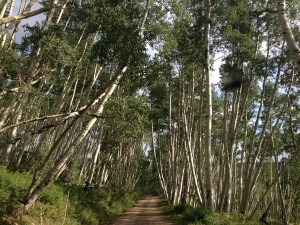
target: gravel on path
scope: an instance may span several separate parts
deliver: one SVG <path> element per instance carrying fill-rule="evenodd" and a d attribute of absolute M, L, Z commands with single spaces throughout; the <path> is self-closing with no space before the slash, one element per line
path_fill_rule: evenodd
<path fill-rule="evenodd" d="M 112 225 L 174 225 L 174 224 L 167 216 L 163 214 L 159 207 L 159 198 L 155 196 L 148 196 L 142 200 L 138 201 L 138 202 L 135 206 L 125 213 L 121 215 L 116 219 Z"/>

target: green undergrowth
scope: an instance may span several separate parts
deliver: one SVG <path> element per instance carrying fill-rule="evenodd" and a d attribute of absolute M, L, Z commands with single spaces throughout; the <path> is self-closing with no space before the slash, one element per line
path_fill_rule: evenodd
<path fill-rule="evenodd" d="M 55 225 L 61 224 L 66 225 L 80 225 L 78 224 L 88 225 L 109 224 L 113 218 L 122 213 L 132 206 L 136 201 L 142 197 L 140 193 L 136 191 L 132 192 L 120 189 L 106 188 L 91 189 L 86 191 L 81 186 L 71 185 L 66 185 L 62 183 L 56 182 L 50 184 L 31 209 L 29 213 L 23 216 L 21 221 L 17 224 L 22 225 L 32 224 Z M 13 219 L 12 215 L 22 206 L 21 202 L 31 181 L 31 176 L 23 173 L 6 171 L 3 167 L 0 167 L 0 224 L 3 225 L 13 224 Z"/>
<path fill-rule="evenodd" d="M 161 207 L 165 213 L 169 216 L 175 221 L 176 221 L 178 225 L 239 225 L 243 224 L 248 225 L 262 225 L 257 218 L 250 221 L 245 221 L 242 215 L 238 213 L 226 214 L 216 213 L 211 212 L 207 210 L 202 207 L 193 207 L 186 205 L 175 205 L 175 206 L 171 204 L 166 201 L 161 201 Z M 282 223 L 271 221 L 268 221 L 270 225 L 283 225 Z"/>

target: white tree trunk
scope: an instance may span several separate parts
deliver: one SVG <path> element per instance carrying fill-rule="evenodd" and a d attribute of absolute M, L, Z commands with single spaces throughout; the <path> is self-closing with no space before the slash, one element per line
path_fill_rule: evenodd
<path fill-rule="evenodd" d="M 25 201 L 23 210 L 26 211 L 31 207 L 43 190 L 49 183 L 57 174 L 65 164 L 75 151 L 77 146 L 81 143 L 86 136 L 97 120 L 97 117 L 93 117 L 86 125 L 82 132 L 77 136 L 69 147 L 64 152 L 54 166 L 45 176 L 38 185 L 30 190 L 28 196 Z M 114 91 L 123 75 L 127 68 L 126 65 L 122 70 L 118 71 L 116 75 L 112 79 L 107 86 L 103 93 L 95 100 L 89 104 L 90 106 L 96 103 L 100 102 L 96 111 L 97 116 L 102 113 L 104 108 L 104 105 L 107 101 Z"/>
<path fill-rule="evenodd" d="M 206 6 L 206 24 L 205 39 L 206 37 L 205 44 L 205 61 L 206 83 L 206 94 L 207 100 L 206 98 L 207 108 L 207 116 L 206 120 L 207 124 L 206 141 L 205 164 L 206 176 L 206 200 L 207 205 L 206 207 L 211 210 L 214 210 L 213 191 L 212 170 L 211 143 L 212 119 L 212 95 L 211 78 L 209 62 L 210 58 L 210 47 L 209 40 L 210 42 L 211 20 L 211 1 L 209 0 L 205 0 Z"/>
<path fill-rule="evenodd" d="M 281 26 L 283 33 L 284 39 L 286 42 L 289 50 L 292 54 L 293 57 L 296 62 L 296 65 L 299 70 L 300 70 L 300 50 L 295 40 L 290 26 L 286 15 L 286 1 L 284 0 L 278 0 L 277 10 L 279 22 Z"/>

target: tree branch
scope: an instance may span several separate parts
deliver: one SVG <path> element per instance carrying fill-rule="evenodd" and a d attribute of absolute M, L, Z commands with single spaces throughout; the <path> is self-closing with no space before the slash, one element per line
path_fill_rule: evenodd
<path fill-rule="evenodd" d="M 0 134 L 8 130 L 9 129 L 26 124 L 33 122 L 40 121 L 48 119 L 60 117 L 64 116 L 68 116 L 63 119 L 68 119 L 76 115 L 78 113 L 76 112 L 72 112 L 74 113 L 59 114 L 55 115 L 45 116 L 38 118 L 36 118 L 20 122 L 16 124 L 14 124 L 4 127 L 0 129 Z"/>
<path fill-rule="evenodd" d="M 109 116 L 111 117 L 107 116 L 104 116 L 100 115 L 87 112 L 87 115 L 101 119 L 107 119 L 105 118 L 110 119 L 117 118 L 117 116 Z"/>
<path fill-rule="evenodd" d="M 0 19 L 0 25 L 5 24 L 10 22 L 14 22 L 19 21 L 23 19 L 24 19 L 40 14 L 48 11 L 51 9 L 48 7 L 44 7 L 46 8 L 43 8 L 30 12 L 19 14 L 20 15 L 11 16 Z"/>
<path fill-rule="evenodd" d="M 38 129 L 24 132 L 24 133 L 14 138 L 10 139 L 8 138 L 4 141 L 0 142 L 0 147 L 2 147 L 8 144 L 15 144 L 19 141 L 27 137 L 34 136 L 32 135 L 40 134 L 46 130 L 50 130 L 48 129 L 56 127 L 66 122 L 69 118 L 70 117 L 66 117 L 62 119 L 56 122 L 57 123 L 49 124 L 45 125 Z"/>

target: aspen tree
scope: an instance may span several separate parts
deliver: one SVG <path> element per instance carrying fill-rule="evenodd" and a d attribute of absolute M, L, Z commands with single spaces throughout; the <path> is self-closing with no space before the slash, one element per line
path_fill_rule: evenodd
<path fill-rule="evenodd" d="M 57 174 L 65 164 L 70 157 L 74 152 L 76 148 L 82 141 L 98 119 L 95 117 L 90 120 L 88 122 L 85 126 L 82 133 L 78 135 L 68 149 L 66 149 L 60 159 L 56 161 L 54 166 L 35 187 L 33 186 L 24 201 L 24 206 L 23 210 L 28 211 L 28 210 L 36 200 L 42 192 L 43 190 L 51 181 Z M 104 91 L 97 99 L 90 103 L 91 106 L 99 102 L 98 109 L 97 107 L 96 114 L 100 115 L 103 112 L 105 104 L 114 91 L 127 68 L 127 65 L 121 70 L 117 71 L 115 75 L 112 79 L 107 86 Z M 22 213 L 22 211 L 18 213 Z"/>
<path fill-rule="evenodd" d="M 289 24 L 288 19 L 286 15 L 286 1 L 284 0 L 278 0 L 277 8 L 277 12 L 280 25 L 282 29 L 283 35 L 283 37 L 287 44 L 288 49 L 291 53 L 296 63 L 297 68 L 300 70 L 300 49 L 296 41 L 292 32 L 292 30 Z"/>
<path fill-rule="evenodd" d="M 205 165 L 205 171 L 206 171 L 205 175 L 206 179 L 205 183 L 206 191 L 206 197 L 207 203 L 206 207 L 211 210 L 214 210 L 214 191 L 213 187 L 212 168 L 212 162 L 211 143 L 212 135 L 211 137 L 212 127 L 212 94 L 210 66 L 210 43 L 211 21 L 211 0 L 205 0 L 206 12 L 206 17 L 205 40 L 205 66 L 206 88 L 206 96 L 207 106 L 206 112 L 207 116 L 206 121 L 206 132 Z"/>

